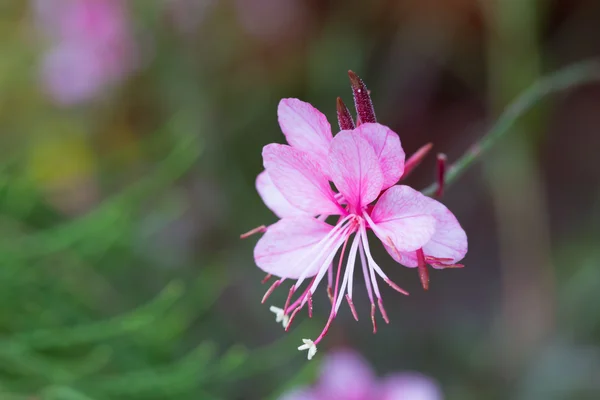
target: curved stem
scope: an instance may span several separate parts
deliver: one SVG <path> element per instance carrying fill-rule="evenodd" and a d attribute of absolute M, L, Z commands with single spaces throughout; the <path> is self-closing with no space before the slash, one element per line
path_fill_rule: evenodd
<path fill-rule="evenodd" d="M 581 62 L 568 66 L 540 79 L 527 89 L 509 105 L 480 141 L 469 148 L 466 153 L 448 168 L 445 179 L 445 186 L 447 187 L 456 181 L 472 164 L 493 147 L 496 142 L 508 132 L 515 122 L 543 98 L 548 95 L 572 88 L 581 85 L 593 82 L 600 81 L 600 60 L 594 59 Z M 434 183 L 421 191 L 426 195 L 430 196 L 434 195 L 438 185 Z"/>

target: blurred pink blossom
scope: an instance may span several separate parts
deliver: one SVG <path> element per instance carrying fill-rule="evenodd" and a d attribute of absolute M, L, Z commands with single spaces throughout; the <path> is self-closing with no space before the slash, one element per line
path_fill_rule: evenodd
<path fill-rule="evenodd" d="M 283 395 L 279 400 L 443 400 L 443 395 L 435 381 L 424 375 L 412 372 L 394 373 L 382 379 L 378 379 L 366 361 L 355 352 L 347 350 L 341 350 L 328 354 L 321 367 L 321 374 L 316 384 L 310 387 L 296 389 Z"/>
<path fill-rule="evenodd" d="M 39 29 L 49 41 L 49 49 L 42 62 L 42 77 L 45 88 L 56 102 L 63 105 L 71 105 L 93 99 L 107 87 L 120 81 L 130 73 L 135 65 L 135 55 L 136 47 L 133 39 L 124 1 L 120 0 L 35 0 L 34 5 L 34 13 Z"/>

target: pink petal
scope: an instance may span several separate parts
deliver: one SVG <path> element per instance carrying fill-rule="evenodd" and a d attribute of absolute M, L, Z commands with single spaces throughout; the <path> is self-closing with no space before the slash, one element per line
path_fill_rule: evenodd
<path fill-rule="evenodd" d="M 381 197 L 371 212 L 371 218 L 375 224 L 372 228 L 374 232 L 385 245 L 394 247 L 399 251 L 413 251 L 419 249 L 427 243 L 435 232 L 436 222 L 434 217 L 429 214 L 427 207 L 429 198 L 407 186 L 400 185 L 389 188 Z"/>
<path fill-rule="evenodd" d="M 367 205 L 376 199 L 380 192 L 383 184 L 383 177 L 377 157 L 371 145 L 358 134 L 353 131 L 342 131 L 335 136 L 331 144 L 329 156 L 331 178 L 337 188 L 343 195 L 347 203 L 355 212 L 359 212 Z"/>
<path fill-rule="evenodd" d="M 263 148 L 263 163 L 273 183 L 290 204 L 312 215 L 325 214 L 339 214 L 340 209 L 335 200 L 333 192 L 326 177 L 309 155 L 302 151 L 286 145 L 270 144 Z"/>
<path fill-rule="evenodd" d="M 257 243 L 254 250 L 254 256 L 257 266 L 266 272 L 282 278 L 298 279 L 302 275 L 306 268 L 312 265 L 307 277 L 315 276 L 322 263 L 314 262 L 314 257 L 320 254 L 315 250 L 315 246 L 330 232 L 333 227 L 326 223 L 310 217 L 293 217 L 282 219 L 268 228 L 266 232 Z M 320 257 L 326 259 L 327 253 Z"/>
<path fill-rule="evenodd" d="M 466 254 L 468 250 L 468 240 L 465 232 L 452 212 L 447 209 L 443 204 L 428 197 L 425 211 L 436 219 L 436 229 L 430 240 L 423 247 L 424 255 L 449 259 L 445 264 L 453 264 L 459 262 Z M 392 257 L 399 263 L 408 267 L 417 267 L 417 260 L 415 252 L 411 252 L 398 254 L 390 248 L 386 248 Z"/>
<path fill-rule="evenodd" d="M 333 137 L 330 124 L 325 116 L 310 104 L 293 98 L 281 99 L 278 108 L 278 118 L 281 129 L 290 145 L 311 155 L 319 165 L 323 171 L 327 172 L 329 147 Z"/>
<path fill-rule="evenodd" d="M 389 376 L 381 383 L 380 394 L 377 398 L 384 400 L 443 400 L 443 395 L 440 389 L 437 385 L 435 381 L 428 377 L 417 373 L 403 373 Z"/>
<path fill-rule="evenodd" d="M 59 44 L 46 55 L 42 67 L 42 76 L 47 91 L 57 103 L 67 106 L 88 101 L 100 94 L 105 87 L 111 83 L 111 78 L 107 73 L 102 61 L 102 57 L 95 48 L 83 46 L 75 42 L 65 42 Z"/>
<path fill-rule="evenodd" d="M 384 180 L 382 190 L 392 186 L 398 182 L 404 171 L 405 154 L 402 148 L 399 136 L 388 127 L 377 123 L 365 123 L 356 128 L 355 132 L 359 134 L 371 144 L 378 158 L 383 175 Z"/>
<path fill-rule="evenodd" d="M 375 380 L 373 372 L 365 360 L 356 353 L 348 350 L 343 350 L 330 353 L 324 361 L 322 365 L 322 371 L 316 391 L 321 399 L 332 399 L 359 400 L 371 398 L 375 385 Z"/>
<path fill-rule="evenodd" d="M 307 215 L 307 213 L 297 208 L 290 204 L 273 183 L 267 172 L 263 171 L 256 177 L 256 188 L 263 201 L 268 208 L 280 218 L 303 215 Z"/>
<path fill-rule="evenodd" d="M 315 394 L 312 390 L 308 389 L 295 389 L 291 391 L 284 394 L 279 400 L 321 400 L 319 396 Z"/>

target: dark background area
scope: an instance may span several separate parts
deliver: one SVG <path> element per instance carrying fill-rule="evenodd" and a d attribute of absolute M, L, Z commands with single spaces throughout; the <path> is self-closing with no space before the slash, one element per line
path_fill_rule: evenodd
<path fill-rule="evenodd" d="M 285 141 L 277 123 L 276 107 L 281 97 L 299 97 L 325 113 L 335 128 L 335 97 L 352 104 L 347 70 L 356 71 L 370 88 L 379 121 L 397 132 L 408 155 L 430 141 L 434 150 L 406 182 L 419 190 L 435 180 L 435 152 L 444 152 L 452 162 L 482 137 L 509 103 L 539 78 L 562 67 L 600 55 L 600 2 L 595 0 L 422 0 L 418 1 L 178 0 L 87 1 L 113 5 L 81 20 L 65 16 L 68 0 L 0 1 L 0 399 L 110 400 L 131 399 L 275 399 L 287 389 L 313 381 L 321 359 L 330 348 L 351 347 L 363 355 L 379 374 L 401 370 L 421 371 L 439 381 L 447 399 L 600 399 L 600 181 L 600 85 L 589 84 L 542 99 L 480 161 L 447 189 L 443 200 L 469 234 L 469 250 L 462 270 L 432 271 L 430 291 L 422 292 L 416 271 L 396 265 L 379 246 L 374 254 L 387 274 L 412 294 L 404 298 L 386 287 L 382 289 L 391 323 L 372 335 L 367 299 L 357 275 L 356 305 L 361 321 L 357 324 L 345 307 L 312 362 L 295 348 L 326 320 L 328 300 L 323 290 L 317 294 L 313 321 L 301 314 L 292 332 L 284 333 L 262 300 L 264 275 L 254 264 L 252 252 L 256 239 L 239 240 L 240 233 L 277 220 L 261 202 L 253 183 L 262 168 L 261 149 L 265 144 Z M 108 28 L 110 38 L 88 58 L 60 56 L 55 76 L 48 69 L 49 58 L 60 45 L 75 39 L 82 48 L 94 48 Z M 97 85 L 76 97 L 79 81 Z M 284 289 L 273 296 L 276 305 L 285 301 Z"/>

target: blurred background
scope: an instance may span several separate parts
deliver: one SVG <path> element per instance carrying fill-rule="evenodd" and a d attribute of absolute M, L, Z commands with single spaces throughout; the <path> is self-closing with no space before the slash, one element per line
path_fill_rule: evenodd
<path fill-rule="evenodd" d="M 252 253 L 256 237 L 241 241 L 238 234 L 276 220 L 257 195 L 253 182 L 262 168 L 261 146 L 284 140 L 277 123 L 276 108 L 281 97 L 297 97 L 322 110 L 335 128 L 335 98 L 352 103 L 347 71 L 353 69 L 370 87 L 379 121 L 398 132 L 407 155 L 431 141 L 435 148 L 407 182 L 420 189 L 434 180 L 435 152 L 446 152 L 451 163 L 483 135 L 506 106 L 539 77 L 569 64 L 600 55 L 600 3 L 596 0 L 349 0 L 0 0 L 0 400 L 275 399 L 295 387 L 313 384 L 329 351 L 349 347 L 366 359 L 379 377 L 395 371 L 417 371 L 436 380 L 446 399 L 600 399 L 600 166 L 600 85 L 586 85 L 544 99 L 514 125 L 493 150 L 447 190 L 443 202 L 454 212 L 469 236 L 470 248 L 463 270 L 432 271 L 430 292 L 422 291 L 416 271 L 396 265 L 381 247 L 374 254 L 391 278 L 412 293 L 407 298 L 383 287 L 391 322 L 373 335 L 367 317 L 356 323 L 345 307 L 311 363 L 296 348 L 302 339 L 318 333 L 327 315 L 328 300 L 323 290 L 315 300 L 315 318 L 299 317 L 293 330 L 285 334 L 261 300 L 263 273 L 255 267 Z M 367 295 L 358 289 L 354 300 L 359 316 L 369 315 Z M 282 304 L 287 293 L 285 289 L 273 295 L 274 304 Z"/>

